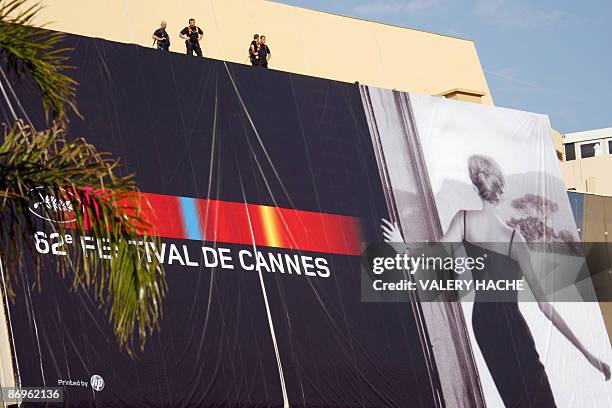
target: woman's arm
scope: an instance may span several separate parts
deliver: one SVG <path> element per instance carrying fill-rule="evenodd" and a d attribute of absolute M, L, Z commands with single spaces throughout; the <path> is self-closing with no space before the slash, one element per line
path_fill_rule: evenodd
<path fill-rule="evenodd" d="M 531 263 L 530 251 L 522 235 L 519 232 L 515 237 L 511 255 L 519 264 L 526 280 L 538 304 L 540 310 L 567 339 L 585 356 L 589 363 L 604 374 L 606 380 L 609 380 L 611 375 L 610 368 L 606 363 L 597 358 L 584 346 L 554 307 L 548 302 Z"/>

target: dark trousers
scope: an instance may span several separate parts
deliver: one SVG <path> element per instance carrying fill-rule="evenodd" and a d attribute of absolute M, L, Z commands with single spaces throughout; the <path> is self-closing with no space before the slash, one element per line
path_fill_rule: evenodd
<path fill-rule="evenodd" d="M 255 58 L 251 58 L 251 62 L 254 67 L 256 66 L 266 68 L 268 68 L 268 64 L 267 60 L 264 60 Z"/>
<path fill-rule="evenodd" d="M 193 56 L 194 51 L 197 56 L 202 57 L 202 51 L 199 42 L 186 41 L 187 56 L 188 55 Z"/>

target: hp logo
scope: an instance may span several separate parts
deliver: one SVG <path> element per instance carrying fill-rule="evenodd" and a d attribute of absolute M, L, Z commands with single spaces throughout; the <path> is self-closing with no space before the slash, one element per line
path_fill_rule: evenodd
<path fill-rule="evenodd" d="M 99 375 L 95 374 L 90 379 L 90 383 L 93 390 L 98 391 L 98 392 L 103 390 L 105 386 L 105 383 L 103 378 Z"/>

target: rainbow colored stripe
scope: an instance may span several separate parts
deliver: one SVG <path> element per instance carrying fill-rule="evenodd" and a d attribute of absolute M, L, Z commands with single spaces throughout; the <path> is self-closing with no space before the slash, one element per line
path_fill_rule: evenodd
<path fill-rule="evenodd" d="M 143 217 L 155 227 L 146 233 L 162 237 L 230 243 L 349 255 L 360 256 L 362 237 L 359 218 L 326 213 L 304 211 L 270 206 L 146 193 L 141 193 L 150 205 L 143 205 Z"/>

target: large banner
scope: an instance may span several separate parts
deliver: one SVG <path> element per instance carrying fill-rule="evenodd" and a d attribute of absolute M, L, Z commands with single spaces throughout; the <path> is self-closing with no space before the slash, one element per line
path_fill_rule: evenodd
<path fill-rule="evenodd" d="M 79 117 L 70 118 L 70 135 L 84 137 L 101 150 L 119 156 L 151 204 L 150 217 L 162 244 L 141 243 L 164 265 L 169 285 L 161 327 L 134 358 L 120 350 L 105 316 L 86 289 L 74 289 L 48 265 L 37 283 L 32 270 L 26 270 L 8 311 L 16 382 L 21 387 L 63 387 L 63 406 L 176 407 L 473 407 L 522 406 L 599 407 L 612 405 L 610 384 L 532 302 L 496 310 L 477 310 L 473 303 L 448 300 L 437 302 L 423 301 L 417 292 L 398 302 L 362 300 L 368 245 L 385 241 L 385 220 L 395 224 L 403 241 L 423 242 L 447 239 L 459 242 L 520 242 L 508 233 L 495 240 L 481 233 L 498 224 L 528 240 L 573 242 L 579 239 L 549 135 L 550 126 L 545 116 L 390 91 L 150 50 L 101 40 L 70 36 L 66 45 L 74 48 L 69 63 L 77 68 Z M 597 304 L 562 303 L 557 310 L 584 347 L 609 364 L 612 354 Z M 62 245 L 71 245 L 103 261 L 110 251 L 97 237 L 51 237 L 53 220 L 46 220 L 35 238 L 47 242 L 38 255 L 47 260 L 62 254 Z M 554 211 L 543 218 L 554 233 L 531 237 L 531 198 L 554 202 Z M 21 106 L 35 119 L 42 116 L 34 91 L 26 84 L 19 87 Z M 505 180 L 495 191 L 496 200 L 486 201 L 482 177 L 494 173 Z M 489 201 L 496 201 L 498 209 L 489 211 Z M 449 236 L 463 228 L 464 235 Z M 393 244 L 385 249 L 393 257 Z"/>
<path fill-rule="evenodd" d="M 467 256 L 485 254 L 484 269 L 472 268 L 472 277 L 457 282 L 475 285 L 480 279 L 505 281 L 518 276 L 526 286 L 518 290 L 491 292 L 472 290 L 460 303 L 486 406 L 496 407 L 611 406 L 612 389 L 601 371 L 594 369 L 593 357 L 609 365 L 612 357 L 609 341 L 593 288 L 594 279 L 581 280 L 580 273 L 587 269 L 582 254 L 576 254 L 580 239 L 553 147 L 548 118 L 543 115 L 465 103 L 456 103 L 438 98 L 363 87 L 362 94 L 375 146 L 383 172 L 391 215 L 406 242 L 433 241 L 460 243 L 458 250 Z M 451 365 L 457 350 L 446 337 L 438 344 L 432 338 L 436 357 L 443 355 L 445 364 L 438 364 L 438 373 L 456 372 Z M 439 317 L 428 324 L 429 333 L 442 330 Z M 591 274 L 601 270 L 609 272 L 609 261 L 599 266 L 591 265 Z M 450 302 L 444 302 L 448 315 L 453 313 Z M 445 315 L 434 309 L 432 315 Z M 456 269 L 455 276 L 463 276 Z"/>

